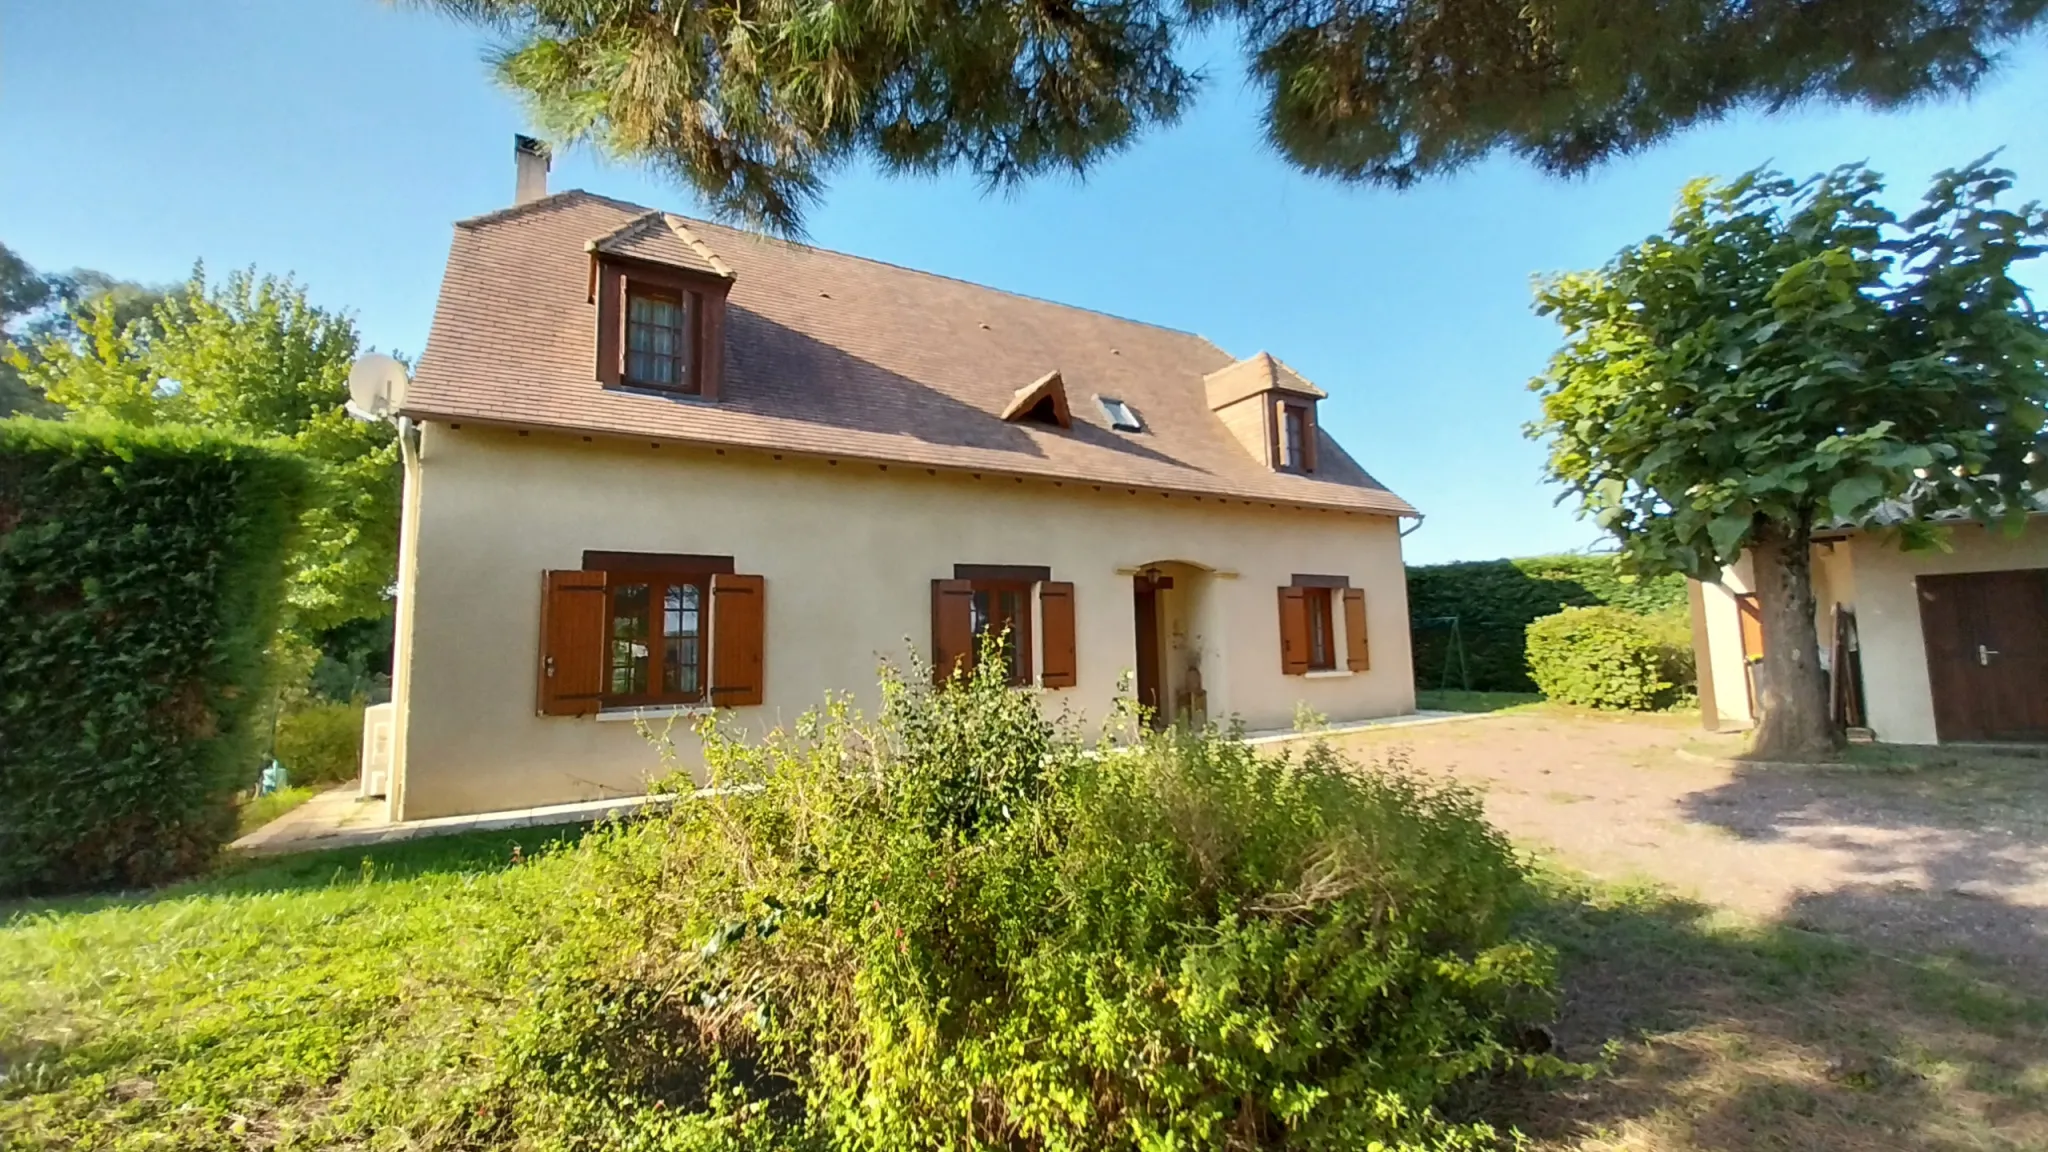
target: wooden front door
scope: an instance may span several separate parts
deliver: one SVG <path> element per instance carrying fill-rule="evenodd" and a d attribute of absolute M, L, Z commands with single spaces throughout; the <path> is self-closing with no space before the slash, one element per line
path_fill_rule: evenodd
<path fill-rule="evenodd" d="M 1917 585 L 1938 737 L 1944 741 L 2009 740 L 2048 741 L 2048 569 L 2037 569 L 1918 577 Z"/>

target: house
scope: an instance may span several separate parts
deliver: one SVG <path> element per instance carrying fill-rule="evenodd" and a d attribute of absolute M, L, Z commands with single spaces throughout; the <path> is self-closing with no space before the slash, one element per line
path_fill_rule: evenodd
<path fill-rule="evenodd" d="M 1821 663 L 1829 669 L 1834 716 L 1846 726 L 1868 728 L 1878 741 L 1921 745 L 1953 742 L 2048 741 L 2048 521 L 2036 514 L 2017 538 L 1972 522 L 1948 524 L 1947 550 L 1905 551 L 1892 531 L 1833 528 L 1817 533 L 1811 560 Z M 1712 583 L 1692 583 L 1693 634 L 1704 726 L 1710 729 L 1740 728 L 1754 722 L 1763 629 L 1748 555 Z"/>
<path fill-rule="evenodd" d="M 396 398 L 405 468 L 389 799 L 394 818 L 411 819 L 639 794 L 660 765 L 631 719 L 673 717 L 682 762 L 697 766 L 688 718 L 713 708 L 752 732 L 788 724 L 838 690 L 872 708 L 879 662 L 916 654 L 946 669 L 974 659 L 978 634 L 1005 631 L 1010 678 L 1041 689 L 1044 707 L 1099 725 L 1123 692 L 1149 705 L 1160 722 L 1237 718 L 1253 729 L 1288 727 L 1302 705 L 1341 722 L 1414 710 L 1400 522 L 1415 510 L 1368 475 L 1320 425 L 1321 391 L 1269 355 L 1231 356 L 1198 336 L 751 234 L 579 191 L 543 195 L 527 158 L 520 203 L 458 224 L 431 333 L 415 375 Z"/>

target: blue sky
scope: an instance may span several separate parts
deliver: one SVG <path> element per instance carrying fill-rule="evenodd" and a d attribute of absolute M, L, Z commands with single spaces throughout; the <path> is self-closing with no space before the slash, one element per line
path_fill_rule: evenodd
<path fill-rule="evenodd" d="M 1292 172 L 1260 144 L 1256 104 L 1225 44 L 1204 52 L 1213 79 L 1195 113 L 1077 181 L 1055 179 L 1010 196 L 984 196 L 971 178 L 891 179 L 860 171 L 843 173 L 809 223 L 816 244 L 1201 333 L 1237 356 L 1269 349 L 1330 392 L 1323 421 L 1380 479 L 1429 514 L 1408 555 L 1423 562 L 1580 549 L 1598 539 L 1540 480 L 1541 449 L 1519 433 L 1536 408 L 1525 386 L 1557 344 L 1555 328 L 1529 311 L 1531 275 L 1596 265 L 1662 224 L 1683 181 L 1769 163 L 1799 174 L 1865 158 L 1890 176 L 1898 203 L 1916 198 L 1928 174 L 2002 146 L 2027 195 L 2048 199 L 2048 45 L 2036 40 L 2013 52 L 2003 72 L 1974 97 L 1885 116 L 1831 108 L 1724 122 L 1577 181 L 1552 180 L 1504 159 L 1404 193 L 1344 188 Z M 510 136 L 522 126 L 519 106 L 489 77 L 478 35 L 429 15 L 359 0 L 0 0 L 0 238 L 41 268 L 93 267 L 138 280 L 180 279 L 194 261 L 297 274 L 319 303 L 353 310 L 369 343 L 416 353 L 424 343 L 453 219 L 503 206 L 511 196 Z M 690 197 L 645 175 L 573 153 L 557 160 L 553 184 L 692 211 Z M 2048 269 L 2034 269 L 2028 281 L 2048 288 Z"/>

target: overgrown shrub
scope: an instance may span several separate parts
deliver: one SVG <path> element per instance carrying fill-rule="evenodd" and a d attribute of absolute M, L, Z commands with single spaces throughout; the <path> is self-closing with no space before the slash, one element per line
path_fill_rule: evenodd
<path fill-rule="evenodd" d="M 656 817 L 587 838 L 559 944 L 543 957 L 505 1051 L 519 1068 L 496 1130 L 591 1149 L 1323 1149 L 1492 1147 L 1488 1129 L 1448 1120 L 1433 1107 L 1450 1087 L 1488 1070 L 1558 1066 L 1514 1047 L 1523 1023 L 1548 1011 L 1553 979 L 1549 954 L 1509 930 L 1525 877 L 1471 793 L 1388 765 L 1365 771 L 1324 746 L 1269 758 L 1220 732 L 1148 734 L 1132 749 L 1087 748 L 1002 681 L 1002 661 L 985 658 L 980 675 L 934 691 L 918 676 L 887 679 L 882 716 L 868 723 L 841 701 L 759 744 L 704 730 L 710 789 Z"/>
<path fill-rule="evenodd" d="M 17 419 L 0 422 L 0 765 L 0 892 L 154 883 L 188 873 L 207 861 L 234 829 L 233 794 L 257 772 L 265 648 L 280 605 L 285 557 L 307 481 L 299 462 L 250 442 L 184 428 L 149 429 Z"/>
<path fill-rule="evenodd" d="M 1529 623 L 1567 607 L 1609 605 L 1642 615 L 1682 612 L 1687 601 L 1684 579 L 1677 576 L 1624 580 L 1613 556 L 1560 555 L 1418 566 L 1407 569 L 1416 679 L 1419 688 L 1467 687 L 1449 649 L 1450 633 L 1440 621 L 1455 615 L 1473 690 L 1527 692 L 1536 688 L 1529 675 L 1525 638 Z"/>
<path fill-rule="evenodd" d="M 1569 608 L 1531 623 L 1527 629 L 1527 649 L 1530 673 L 1539 690 L 1552 701 L 1601 709 L 1648 710 L 1671 704 L 1675 682 L 1671 677 L 1677 659 L 1669 643 L 1668 625 L 1612 607 Z"/>
<path fill-rule="evenodd" d="M 364 705 L 309 701 L 285 712 L 278 721 L 273 756 L 284 767 L 292 784 L 338 783 L 355 779 L 359 775 Z"/>

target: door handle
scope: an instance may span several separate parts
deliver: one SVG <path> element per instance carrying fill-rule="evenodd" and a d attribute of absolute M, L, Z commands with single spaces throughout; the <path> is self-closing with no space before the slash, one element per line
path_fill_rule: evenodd
<path fill-rule="evenodd" d="M 1990 658 L 1999 655 L 1999 651 L 1990 649 L 1986 646 L 1981 644 L 1977 646 L 1980 666 L 1988 666 L 1990 662 Z"/>

